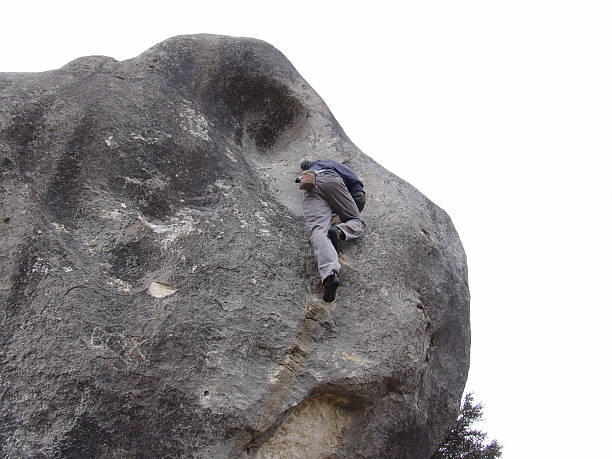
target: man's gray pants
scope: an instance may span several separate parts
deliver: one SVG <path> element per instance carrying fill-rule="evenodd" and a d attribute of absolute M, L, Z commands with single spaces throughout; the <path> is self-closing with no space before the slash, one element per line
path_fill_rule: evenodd
<path fill-rule="evenodd" d="M 358 238 L 362 234 L 364 227 L 358 208 L 342 179 L 337 174 L 324 173 L 317 175 L 315 188 L 310 191 L 302 190 L 302 202 L 306 226 L 310 234 L 310 238 L 318 264 L 319 273 L 323 282 L 329 275 L 339 272 L 341 266 L 338 261 L 338 256 L 328 236 L 328 231 L 331 226 L 331 216 L 334 211 L 343 223 L 337 225 L 345 235 L 347 240 Z"/>

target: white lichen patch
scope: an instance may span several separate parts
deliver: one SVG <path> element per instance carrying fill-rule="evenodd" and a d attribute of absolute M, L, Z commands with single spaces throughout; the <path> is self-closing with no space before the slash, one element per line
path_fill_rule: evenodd
<path fill-rule="evenodd" d="M 269 223 L 261 213 L 262 212 L 257 211 L 254 215 L 258 220 L 260 224 L 269 226 Z"/>
<path fill-rule="evenodd" d="M 238 162 L 236 158 L 233 155 L 231 151 L 227 147 L 226 150 L 226 155 L 232 162 L 236 163 Z"/>
<path fill-rule="evenodd" d="M 52 224 L 57 231 L 65 233 L 69 233 L 68 232 L 64 226 L 64 225 L 53 222 Z"/>
<path fill-rule="evenodd" d="M 175 293 L 177 289 L 167 284 L 162 282 L 158 282 L 154 281 L 149 285 L 148 293 L 152 296 L 156 298 L 163 298 L 171 295 Z"/>
<path fill-rule="evenodd" d="M 358 357 L 350 354 L 345 353 L 347 352 L 342 352 L 342 359 L 345 360 L 349 360 L 356 363 L 360 365 L 364 365 L 366 363 L 364 359 Z"/>
<path fill-rule="evenodd" d="M 164 235 L 161 244 L 163 248 L 168 248 L 169 245 L 175 242 L 178 238 L 186 236 L 196 231 L 197 226 L 200 221 L 195 218 L 187 210 L 182 210 L 165 222 L 153 223 L 147 221 L 141 214 L 139 217 L 140 221 L 147 227 L 157 234 Z"/>
<path fill-rule="evenodd" d="M 162 143 L 164 141 L 171 138 L 172 136 L 171 134 L 163 133 L 155 133 L 155 135 L 139 134 L 133 132 L 130 134 L 132 139 L 141 142 L 151 145 Z"/>
<path fill-rule="evenodd" d="M 134 212 L 131 212 L 127 205 L 124 203 L 116 203 L 117 208 L 113 209 L 101 209 L 100 214 L 103 219 L 112 220 L 120 220 L 128 218 L 132 220 L 134 216 Z"/>
<path fill-rule="evenodd" d="M 130 293 L 132 288 L 130 284 L 120 279 L 116 278 L 110 278 L 106 283 L 110 286 L 114 288 L 118 291 L 124 293 Z"/>
<path fill-rule="evenodd" d="M 222 180 L 220 179 L 215 181 L 215 186 L 220 189 L 228 190 L 232 188 L 232 186 L 230 185 L 224 184 L 226 183 Z"/>
<path fill-rule="evenodd" d="M 118 145 L 117 141 L 113 138 L 113 135 L 109 135 L 105 140 L 105 142 L 108 147 L 112 148 Z"/>
<path fill-rule="evenodd" d="M 159 176 L 155 176 L 143 181 L 139 179 L 134 178 L 127 176 L 122 176 L 123 180 L 125 181 L 126 185 L 129 184 L 146 187 L 157 190 L 165 188 L 168 184 L 168 180 Z"/>
<path fill-rule="evenodd" d="M 48 266 L 45 264 L 43 259 L 39 257 L 37 257 L 36 261 L 32 267 L 32 272 L 34 273 L 38 273 L 46 275 L 48 274 L 50 270 Z"/>
<path fill-rule="evenodd" d="M 193 136 L 206 141 L 210 141 L 209 130 L 209 126 L 212 124 L 205 118 L 203 114 L 197 112 L 187 104 L 183 104 L 178 113 L 181 118 L 181 126 L 184 131 L 186 131 Z"/>
<path fill-rule="evenodd" d="M 123 179 L 125 180 L 126 184 L 128 183 L 140 186 L 144 185 L 144 183 L 140 180 L 136 179 L 126 176 L 124 176 Z"/>

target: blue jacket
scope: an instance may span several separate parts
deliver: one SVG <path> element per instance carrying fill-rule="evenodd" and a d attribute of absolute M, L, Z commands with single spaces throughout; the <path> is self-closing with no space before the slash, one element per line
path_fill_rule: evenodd
<path fill-rule="evenodd" d="M 330 169 L 337 173 L 343 180 L 346 185 L 349 192 L 352 196 L 357 191 L 363 191 L 363 184 L 352 170 L 348 167 L 335 161 L 329 160 L 316 160 L 309 163 L 308 169 L 315 170 Z"/>

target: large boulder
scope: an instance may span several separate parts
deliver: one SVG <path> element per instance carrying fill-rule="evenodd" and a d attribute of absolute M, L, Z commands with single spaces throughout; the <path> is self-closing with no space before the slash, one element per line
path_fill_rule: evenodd
<path fill-rule="evenodd" d="M 5 457 L 429 457 L 453 424 L 467 376 L 470 340 L 467 268 L 461 243 L 448 215 L 409 184 L 378 165 L 352 144 L 321 99 L 277 49 L 258 40 L 201 35 L 172 38 L 123 63 L 101 56 L 83 57 L 49 73 L 0 73 L 0 321 L 0 444 Z M 335 159 L 353 168 L 364 181 L 368 202 L 362 216 L 368 226 L 361 239 L 343 244 L 341 283 L 335 303 L 322 303 L 320 279 L 301 213 L 300 193 L 294 181 L 302 157 Z"/>

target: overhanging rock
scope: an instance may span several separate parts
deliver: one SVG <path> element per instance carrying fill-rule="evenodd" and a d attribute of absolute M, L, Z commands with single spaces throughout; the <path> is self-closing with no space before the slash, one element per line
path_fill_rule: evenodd
<path fill-rule="evenodd" d="M 296 457 L 429 457 L 455 420 L 469 365 L 469 296 L 465 256 L 457 234 L 448 216 L 409 184 L 382 168 L 353 145 L 322 101 L 280 52 L 262 41 L 207 35 L 174 37 L 125 62 L 98 56 L 79 58 L 59 70 L 32 74 L 0 74 L 0 259 L 0 444 L 7 457 Z M 314 259 L 305 229 L 295 179 L 302 156 L 344 161 L 361 176 L 367 192 L 366 231 L 362 239 L 343 245 L 341 283 L 335 303 L 323 303 Z"/>

